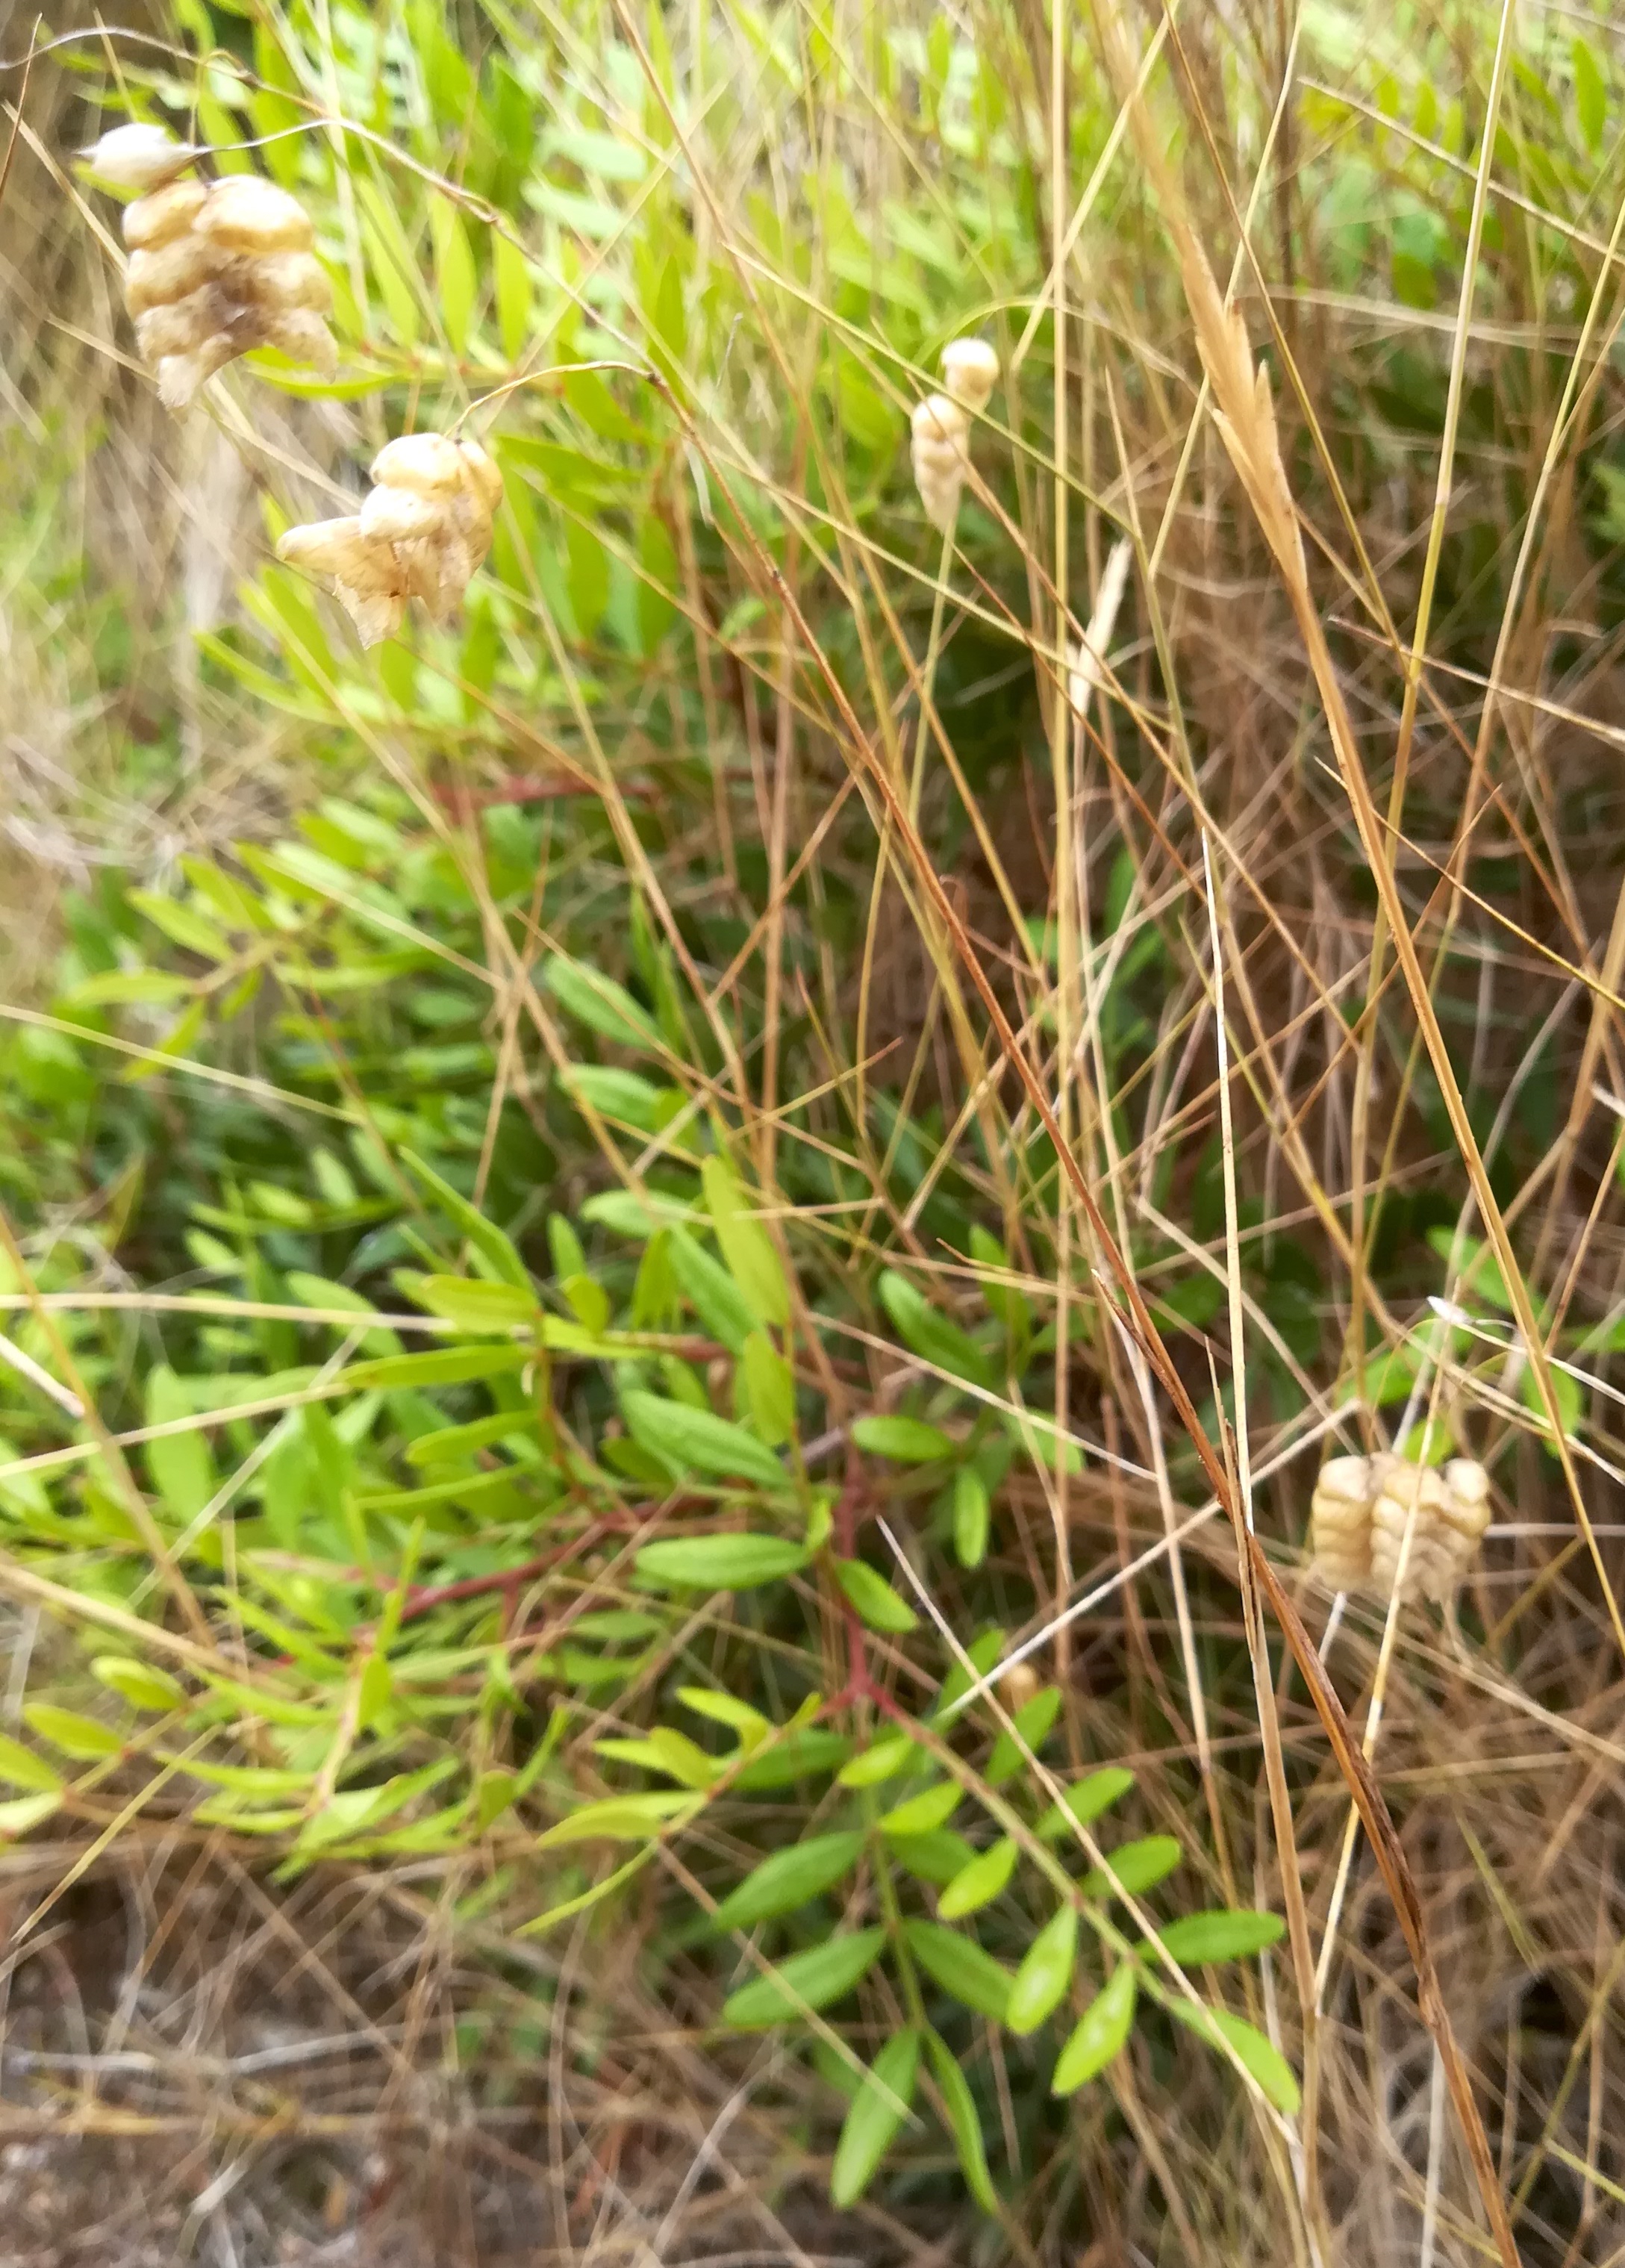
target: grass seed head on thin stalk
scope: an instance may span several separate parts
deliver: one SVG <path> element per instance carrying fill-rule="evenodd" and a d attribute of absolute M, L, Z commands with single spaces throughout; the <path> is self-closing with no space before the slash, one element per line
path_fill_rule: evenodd
<path fill-rule="evenodd" d="M 1369 1580 L 1371 1557 L 1371 1517 L 1373 1484 L 1371 1459 L 1358 1454 L 1332 1458 L 1321 1469 L 1314 1490 L 1311 1512 L 1311 1540 L 1313 1571 L 1320 1580 L 1335 1592 L 1362 1588 Z"/>
<path fill-rule="evenodd" d="M 194 145 L 179 143 L 163 126 L 132 122 L 108 132 L 79 154 L 84 168 L 105 187 L 143 194 L 158 188 L 190 166 L 203 151 Z"/>
<path fill-rule="evenodd" d="M 500 472 L 478 443 L 425 433 L 401 438 L 386 446 L 370 468 L 374 486 L 357 515 L 288 529 L 276 545 L 278 558 L 326 578 L 355 622 L 364 646 L 370 646 L 399 631 L 408 600 L 418 597 L 437 622 L 444 624 L 452 616 L 490 543 L 493 518 L 503 490 Z"/>
<path fill-rule="evenodd" d="M 999 361 L 994 347 L 980 338 L 968 337 L 953 341 L 942 351 L 941 363 L 945 390 L 951 398 L 975 415 L 985 409 L 999 376 Z"/>
<path fill-rule="evenodd" d="M 1393 1592 L 1408 1524 L 1410 1541 L 1405 1572 L 1406 1591 L 1444 1602 L 1452 1596 L 1466 1574 L 1489 1521 L 1489 1484 L 1484 1468 L 1474 1460 L 1458 1458 L 1435 1470 L 1386 1454 L 1372 1457 L 1347 1456 L 1330 1460 L 1319 1475 L 1312 1506 L 1311 1535 L 1313 1572 L 1332 1590 L 1369 1589 L 1386 1598 Z"/>
<path fill-rule="evenodd" d="M 964 406 L 945 394 L 931 394 L 916 406 L 911 417 L 911 458 L 915 484 L 929 519 L 945 534 L 953 526 L 968 460 L 969 416 Z"/>
<path fill-rule="evenodd" d="M 134 125 L 109 133 L 86 158 L 99 177 L 143 192 L 123 214 L 123 234 L 130 253 L 125 293 L 142 353 L 156 368 L 161 400 L 174 411 L 188 406 L 203 383 L 230 361 L 258 347 L 273 346 L 294 360 L 331 372 L 337 357 L 325 319 L 331 297 L 327 278 L 312 253 L 312 225 L 295 197 L 259 175 L 238 173 L 211 183 L 179 178 L 202 152 L 174 142 L 162 129 Z"/>

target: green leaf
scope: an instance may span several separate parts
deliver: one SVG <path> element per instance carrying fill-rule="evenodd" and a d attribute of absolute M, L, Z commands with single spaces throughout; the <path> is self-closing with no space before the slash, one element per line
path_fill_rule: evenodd
<path fill-rule="evenodd" d="M 733 1786 L 739 1790 L 754 1792 L 771 1791 L 835 1771 L 851 1753 L 850 1738 L 826 1728 L 798 1727 L 783 1734 L 735 1776 Z"/>
<path fill-rule="evenodd" d="M 737 1356 L 740 1356 L 755 1326 L 755 1319 L 729 1273 L 685 1230 L 674 1226 L 669 1233 L 668 1248 L 673 1273 L 681 1292 L 690 1300 L 706 1329 Z"/>
<path fill-rule="evenodd" d="M 1576 35 L 1571 49 L 1575 79 L 1577 116 L 1587 147 L 1594 157 L 1599 149 L 1607 126 L 1607 98 L 1606 81 L 1592 48 L 1583 37 Z"/>
<path fill-rule="evenodd" d="M 742 1749 L 754 1749 L 766 1739 L 772 1729 L 768 1719 L 752 1705 L 735 1696 L 708 1688 L 685 1687 L 678 1689 L 676 1697 L 695 1713 L 737 1731 Z M 574 1626 L 578 1632 L 583 1625 L 578 1620 Z"/>
<path fill-rule="evenodd" d="M 511 364 L 517 364 L 530 334 L 533 302 L 533 284 L 529 262 L 523 250 L 500 229 L 492 229 L 492 250 L 499 336 L 504 358 Z"/>
<path fill-rule="evenodd" d="M 63 1786 L 61 1775 L 48 1763 L 10 1735 L 0 1734 L 0 1785 L 8 1785 L 35 1793 L 48 1793 L 58 1790 Z"/>
<path fill-rule="evenodd" d="M 1249 1956 L 1280 1940 L 1285 1926 L 1281 1916 L 1246 1909 L 1203 1911 L 1171 1922 L 1159 1931 L 1162 1945 L 1169 1955 L 1182 1965 L 1206 1964 Z"/>
<path fill-rule="evenodd" d="M 24 1720 L 41 1739 L 77 1761 L 96 1761 L 121 1754 L 125 1745 L 121 1734 L 91 1717 L 51 1705 L 37 1703 L 26 1705 L 23 1711 Z"/>
<path fill-rule="evenodd" d="M 818 1896 L 850 1872 L 863 1849 L 864 1837 L 861 1831 L 842 1831 L 813 1837 L 771 1855 L 754 1869 L 719 1905 L 711 1920 L 719 1930 L 744 1928 L 797 1907 Z"/>
<path fill-rule="evenodd" d="M 665 1540 L 650 1544 L 636 1554 L 638 1575 L 664 1585 L 709 1591 L 747 1589 L 783 1579 L 802 1568 L 807 1558 L 802 1547 L 788 1539 L 761 1535 L 736 1534 Z"/>
<path fill-rule="evenodd" d="M 771 1489 L 784 1489 L 791 1480 L 772 1450 L 741 1427 L 716 1415 L 633 1388 L 622 1395 L 622 1406 L 633 1440 L 680 1469 L 725 1479 L 745 1479 Z"/>
<path fill-rule="evenodd" d="M 206 1439 L 201 1429 L 165 1436 L 145 1443 L 143 1452 L 150 1476 L 167 1511 L 180 1523 L 189 1522 L 210 1502 L 216 1489 L 215 1464 Z M 148 1376 L 145 1401 L 147 1424 L 156 1426 L 196 1416 L 192 1396 L 168 1364 L 158 1364 Z"/>
<path fill-rule="evenodd" d="M 1013 1719 L 1014 1734 L 1003 1732 L 996 1741 L 983 1776 L 987 1785 L 995 1787 L 1004 1785 L 1020 1769 L 1025 1760 L 1022 1744 L 1035 1753 L 1048 1735 L 1060 1708 L 1062 1697 L 1058 1689 L 1051 1686 L 1038 1692 L 1017 1712 Z"/>
<path fill-rule="evenodd" d="M 938 1905 L 938 1915 L 945 1922 L 961 1918 L 991 1902 L 1004 1891 L 1014 1872 L 1018 1849 L 1013 1839 L 1005 1837 L 978 1855 L 944 1889 Z"/>
<path fill-rule="evenodd" d="M 916 2086 L 920 2041 L 918 2030 L 909 2027 L 893 2036 L 881 2049 L 849 2110 L 835 2149 L 829 2191 L 836 2206 L 849 2207 L 861 2198 L 906 2118 Z"/>
<path fill-rule="evenodd" d="M 804 2008 L 821 2011 L 852 1991 L 878 1958 L 886 1939 L 885 1929 L 876 1926 L 849 1935 L 843 1935 L 789 1957 L 767 1976 L 759 1977 L 733 1993 L 724 2005 L 721 2020 L 739 2029 L 765 2029 L 798 2015 Z"/>
<path fill-rule="evenodd" d="M 1064 1997 L 1071 1979 L 1077 1952 L 1077 1913 L 1069 1905 L 1062 1907 L 1033 1940 L 1011 1984 L 1006 2018 L 1010 2029 L 1020 2036 L 1029 2035 L 1046 2021 Z"/>
<path fill-rule="evenodd" d="M 988 2166 L 986 2153 L 974 2096 L 957 2058 L 948 2045 L 933 2029 L 924 2035 L 928 2052 L 963 2175 L 976 2203 L 988 2213 L 996 2213 L 998 2206 Z"/>
<path fill-rule="evenodd" d="M 1290 2066 L 1266 2036 L 1243 2019 L 1223 2009 L 1198 2008 L 1183 2000 L 1169 1999 L 1170 2013 L 1217 2051 L 1227 2045 L 1254 2080 L 1268 2100 L 1286 2116 L 1295 2116 L 1302 2105 L 1298 2083 Z"/>
<path fill-rule="evenodd" d="M 440 192 L 430 194 L 429 210 L 430 233 L 434 249 L 438 306 L 448 343 L 456 356 L 462 357 L 467 350 L 472 315 L 478 288 L 477 272 L 467 231 L 457 208 Z"/>
<path fill-rule="evenodd" d="M 963 1799 L 963 1791 L 956 1782 L 949 1778 L 906 1799 L 883 1815 L 879 1823 L 881 1830 L 888 1835 L 903 1837 L 934 1833 L 945 1825 Z"/>
<path fill-rule="evenodd" d="M 704 1159 L 701 1171 L 705 1199 L 727 1270 L 756 1321 L 783 1329 L 790 1321 L 790 1294 L 776 1250 L 768 1232 L 744 1205 L 739 1183 L 726 1160 L 714 1154 Z"/>
<path fill-rule="evenodd" d="M 838 1583 L 850 1605 L 867 1626 L 883 1632 L 906 1634 L 918 1627 L 918 1616 L 893 1587 L 873 1569 L 860 1560 L 835 1559 L 834 1569 Z"/>
<path fill-rule="evenodd" d="M 0 1840 L 10 1840 L 24 1834 L 52 1815 L 60 1808 L 63 1800 L 62 1793 L 41 1793 L 0 1802 Z"/>
<path fill-rule="evenodd" d="M 101 1683 L 114 1691 L 137 1710 L 164 1714 L 186 1705 L 188 1696 L 180 1683 L 165 1672 L 132 1659 L 103 1656 L 93 1659 L 90 1665 L 92 1675 Z"/>
<path fill-rule="evenodd" d="M 878 1785 L 896 1775 L 922 1754 L 917 1744 L 908 1734 L 899 1733 L 880 1738 L 852 1759 L 837 1774 L 838 1785 L 857 1788 Z"/>
<path fill-rule="evenodd" d="M 906 1277 L 890 1269 L 882 1273 L 878 1287 L 881 1302 L 896 1331 L 913 1352 L 938 1368 L 989 1388 L 993 1384 L 992 1368 L 984 1352 L 961 1328 L 939 1314 Z"/>
<path fill-rule="evenodd" d="M 903 1938 L 913 1957 L 939 1987 L 965 2006 L 996 2022 L 1004 2021 L 1011 1988 L 1011 1974 L 971 1937 L 934 1923 L 912 1918 L 903 1925 Z"/>
<path fill-rule="evenodd" d="M 747 1410 L 756 1434 L 775 1449 L 787 1443 L 795 1431 L 796 1415 L 794 1380 L 790 1366 L 760 1330 L 748 1335 L 743 1351 L 743 1373 Z"/>
<path fill-rule="evenodd" d="M 530 1294 L 533 1290 L 530 1277 L 511 1241 L 423 1160 L 408 1148 L 401 1150 L 401 1158 L 418 1183 L 431 1195 L 474 1248 L 482 1254 L 499 1278 Z"/>
<path fill-rule="evenodd" d="M 981 1565 L 988 1547 L 990 1521 L 990 1505 L 987 1486 L 974 1466 L 962 1466 L 954 1476 L 952 1506 L 955 1554 L 961 1566 L 973 1570 Z"/>
<path fill-rule="evenodd" d="M 1138 1896 L 1158 1885 L 1180 1865 L 1183 1852 L 1178 1840 L 1171 1836 L 1153 1835 L 1122 1845 L 1110 1853 L 1111 1864 L 1123 1895 Z M 1092 1868 L 1084 1877 L 1079 1886 L 1083 1895 L 1094 1899 L 1120 1895 L 1102 1869 Z"/>
<path fill-rule="evenodd" d="M 947 1828 L 893 1838 L 890 1851 L 897 1864 L 915 1878 L 938 1891 L 965 1868 L 974 1855 L 974 1847 L 957 1831 Z"/>
<path fill-rule="evenodd" d="M 852 1439 L 860 1448 L 894 1462 L 915 1464 L 932 1462 L 958 1454 L 959 1445 L 939 1428 L 920 1420 L 904 1416 L 870 1415 L 857 1419 L 851 1427 Z"/>
<path fill-rule="evenodd" d="M 527 1325 L 533 1326 L 540 1317 L 540 1305 L 533 1291 L 505 1282 L 497 1283 L 455 1276 L 430 1275 L 416 1280 L 412 1296 L 426 1311 L 454 1323 L 460 1329 L 496 1334 Z"/>
<path fill-rule="evenodd" d="M 1046 1842 L 1054 1842 L 1068 1831 L 1069 1819 L 1086 1826 L 1126 1794 L 1135 1783 L 1132 1772 L 1122 1767 L 1108 1767 L 1091 1774 L 1068 1789 L 1061 1802 L 1050 1808 L 1039 1822 L 1036 1833 Z"/>
<path fill-rule="evenodd" d="M 414 1390 L 482 1381 L 522 1370 L 534 1357 L 526 1345 L 494 1344 L 479 1347 L 447 1349 L 360 1361 L 344 1373 L 345 1383 L 357 1389 Z"/>
<path fill-rule="evenodd" d="M 637 1049 L 658 1049 L 662 1045 L 658 1027 L 647 1012 L 621 985 L 598 968 L 555 953 L 550 955 L 542 968 L 542 981 L 570 1013 L 609 1041 Z"/>
<path fill-rule="evenodd" d="M 1052 2093 L 1057 2096 L 1068 2095 L 1097 2076 L 1121 2050 L 1132 2029 L 1137 1993 L 1136 1970 L 1126 1961 L 1120 1965 L 1073 2031 L 1057 2059 L 1052 2080 Z"/>
<path fill-rule="evenodd" d="M 696 1807 L 695 1797 L 689 1793 L 664 1791 L 631 1796 L 616 1797 L 589 1803 L 540 1836 L 535 1848 L 545 1849 L 585 1841 L 643 1841 L 658 1835 L 663 1823 L 681 1815 L 691 1815 Z"/>

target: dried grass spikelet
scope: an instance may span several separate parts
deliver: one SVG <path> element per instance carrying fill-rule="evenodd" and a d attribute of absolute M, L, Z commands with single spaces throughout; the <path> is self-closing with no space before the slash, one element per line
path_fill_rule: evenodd
<path fill-rule="evenodd" d="M 1095 691 L 1104 683 L 1104 662 L 1126 585 L 1131 554 L 1129 539 L 1121 537 L 1110 554 L 1101 575 L 1095 607 L 1083 640 L 1072 651 L 1068 679 L 1069 704 L 1080 721 L 1086 718 Z"/>
<path fill-rule="evenodd" d="M 477 443 L 425 432 L 399 438 L 382 449 L 370 469 L 374 486 L 357 515 L 289 529 L 276 545 L 278 558 L 331 580 L 335 594 L 352 616 L 364 645 L 370 646 L 399 631 L 408 600 L 420 599 L 438 623 L 452 616 L 489 547 L 503 482 L 495 462 Z"/>
<path fill-rule="evenodd" d="M 1410 1528 L 1405 1573 L 1406 1592 L 1444 1602 L 1452 1599 L 1471 1565 L 1490 1519 L 1489 1483 L 1483 1466 L 1472 1459 L 1457 1458 L 1439 1469 L 1421 1467 L 1390 1454 L 1371 1457 L 1346 1456 L 1330 1460 L 1319 1475 L 1312 1506 L 1311 1531 L 1313 1572 L 1327 1587 L 1337 1591 L 1369 1590 L 1385 1598 L 1393 1594 Z"/>
<path fill-rule="evenodd" d="M 211 183 L 180 177 L 202 152 L 173 141 L 161 129 L 135 126 L 115 129 L 87 153 L 86 163 L 100 178 L 142 192 L 123 213 L 123 235 L 130 253 L 125 295 L 143 357 L 156 368 L 160 397 L 171 410 L 186 408 L 205 380 L 234 358 L 261 346 L 274 346 L 293 360 L 331 372 L 337 358 L 325 318 L 331 303 L 329 282 L 312 253 L 312 225 L 295 197 L 258 174 L 232 174 Z"/>
<path fill-rule="evenodd" d="M 945 391 L 931 394 L 915 407 L 911 417 L 911 458 L 915 483 L 928 517 L 945 534 L 954 524 L 967 466 L 971 417 L 986 408 L 997 379 L 1000 365 L 995 350 L 982 339 L 966 338 L 951 342 L 940 357 Z"/>

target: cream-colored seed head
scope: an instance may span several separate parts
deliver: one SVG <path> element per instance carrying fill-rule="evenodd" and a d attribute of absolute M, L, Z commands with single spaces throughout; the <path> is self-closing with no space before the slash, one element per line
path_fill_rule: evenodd
<path fill-rule="evenodd" d="M 1318 1479 L 1312 1508 L 1312 1547 L 1314 1572 L 1329 1587 L 1346 1591 L 1366 1587 L 1382 1597 L 1391 1596 L 1401 1580 L 1405 1594 L 1448 1602 L 1467 1572 L 1490 1520 L 1489 1482 L 1484 1468 L 1474 1460 L 1456 1458 L 1441 1469 L 1419 1467 L 1388 1453 L 1371 1458 L 1344 1457 L 1329 1461 Z"/>
<path fill-rule="evenodd" d="M 80 154 L 84 168 L 108 187 L 143 193 L 154 189 L 189 166 L 202 151 L 195 146 L 180 143 L 161 125 L 131 122 L 109 131 Z"/>
<path fill-rule="evenodd" d="M 173 410 L 186 407 L 207 379 L 240 355 L 267 345 L 327 372 L 336 365 L 334 342 L 324 319 L 332 301 L 328 279 L 312 253 L 313 226 L 296 199 L 261 176 L 241 173 L 208 183 L 173 178 L 197 154 L 153 129 L 130 128 L 105 137 L 95 156 L 100 171 L 108 145 L 119 144 L 111 158 L 125 185 L 148 188 L 124 213 L 123 234 L 130 253 L 125 293 L 143 355 L 155 368 L 161 398 Z M 168 150 L 166 159 L 151 138 L 156 133 Z M 128 134 L 145 137 L 138 144 L 121 141 Z"/>
<path fill-rule="evenodd" d="M 999 361 L 994 347 L 980 338 L 969 337 L 952 342 L 943 351 L 941 360 L 945 393 L 972 413 L 980 413 L 987 406 L 999 376 Z"/>
<path fill-rule="evenodd" d="M 911 418 L 911 458 L 915 483 L 928 517 L 945 534 L 954 522 L 968 460 L 969 419 L 966 409 L 948 396 L 933 394 L 915 407 Z"/>
<path fill-rule="evenodd" d="M 402 438 L 382 449 L 371 468 L 374 486 L 357 516 L 288 530 L 276 546 L 279 558 L 327 578 L 368 647 L 399 631 L 408 602 L 415 596 L 442 624 L 451 617 L 489 546 L 494 512 L 502 493 L 501 472 L 479 444 L 426 433 Z"/>

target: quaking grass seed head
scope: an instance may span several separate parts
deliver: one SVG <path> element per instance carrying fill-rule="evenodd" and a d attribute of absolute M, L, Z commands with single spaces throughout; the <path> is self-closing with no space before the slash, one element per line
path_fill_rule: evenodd
<path fill-rule="evenodd" d="M 945 534 L 953 525 L 968 464 L 969 417 L 963 405 L 945 394 L 931 394 L 915 407 L 911 418 L 911 461 L 916 487 L 928 517 Z"/>
<path fill-rule="evenodd" d="M 980 413 L 987 406 L 998 379 L 1000 364 L 996 352 L 989 342 L 974 336 L 953 340 L 942 352 L 941 362 L 945 391 L 950 397 L 973 413 Z"/>
<path fill-rule="evenodd" d="M 489 546 L 494 515 L 502 493 L 501 474 L 479 443 L 425 433 L 400 438 L 381 450 L 370 468 L 374 485 L 357 515 L 289 529 L 277 543 L 277 557 L 327 579 L 368 647 L 399 631 L 409 600 L 416 597 L 438 623 L 450 621 Z"/>
<path fill-rule="evenodd" d="M 108 131 L 79 155 L 83 168 L 105 187 L 145 195 L 185 171 L 204 152 L 200 147 L 180 143 L 163 126 L 133 122 Z"/>

